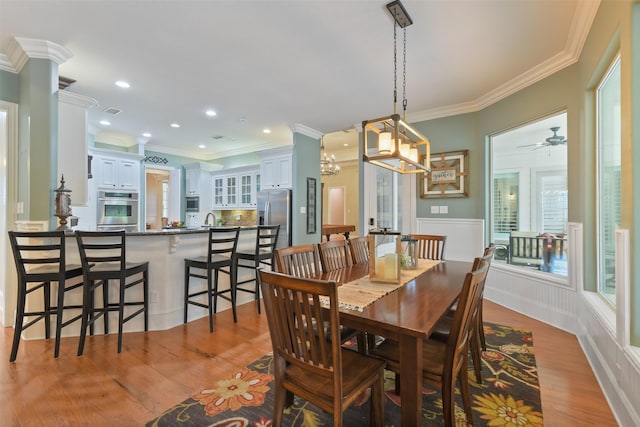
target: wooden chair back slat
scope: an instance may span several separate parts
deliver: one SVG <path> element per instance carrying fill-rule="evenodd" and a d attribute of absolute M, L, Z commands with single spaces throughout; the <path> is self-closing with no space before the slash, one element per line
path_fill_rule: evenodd
<path fill-rule="evenodd" d="M 322 268 L 324 272 L 329 272 L 350 266 L 352 265 L 352 261 L 348 245 L 347 240 L 334 240 L 332 241 L 323 242 L 318 244 L 318 251 L 319 251 Z"/>
<path fill-rule="evenodd" d="M 444 255 L 446 239 L 446 236 L 442 235 L 411 234 L 410 237 L 418 240 L 418 257 L 422 259 L 439 260 L 444 260 Z"/>
<path fill-rule="evenodd" d="M 369 238 L 366 236 L 362 236 L 358 237 L 349 238 L 348 242 L 352 258 L 353 264 L 363 264 L 369 262 Z"/>
<path fill-rule="evenodd" d="M 310 278 L 317 277 L 321 272 L 321 265 L 319 256 L 316 245 L 312 244 L 308 244 L 276 249 L 276 271 L 292 276 Z"/>

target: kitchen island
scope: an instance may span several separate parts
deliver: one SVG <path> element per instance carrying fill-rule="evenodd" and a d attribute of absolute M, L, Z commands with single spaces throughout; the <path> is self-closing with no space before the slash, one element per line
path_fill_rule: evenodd
<path fill-rule="evenodd" d="M 183 324 L 184 308 L 184 259 L 206 255 L 208 236 L 208 229 L 180 229 L 149 230 L 140 232 L 127 232 L 126 237 L 126 251 L 127 261 L 136 262 L 149 261 L 149 330 L 165 330 Z M 239 237 L 238 250 L 250 251 L 255 248 L 257 226 L 242 226 Z M 67 234 L 66 254 L 67 264 L 80 264 L 79 251 L 72 231 Z M 124 332 L 135 332 L 144 330 L 143 316 L 139 316 L 124 324 Z M 39 339 L 44 337 L 44 326 L 40 323 L 25 331 L 24 337 L 28 339 Z M 82 288 L 66 294 L 66 305 L 82 304 Z M 208 316 L 207 309 L 195 306 L 189 306 L 189 321 Z M 79 336 L 80 321 L 63 328 L 63 336 Z M 141 299 L 142 287 L 133 287 L 127 294 L 127 299 Z M 254 270 L 239 268 L 238 279 L 243 280 L 251 277 L 255 274 Z M 206 290 L 206 280 L 191 278 L 190 289 L 195 291 L 199 285 Z M 219 277 L 219 289 L 229 289 L 229 276 L 222 273 Z M 253 296 L 242 292 L 238 294 L 238 305 L 254 301 Z M 33 310 L 43 306 L 40 298 L 30 298 L 27 308 Z M 217 307 L 219 312 L 231 308 L 231 303 L 219 297 Z M 111 282 L 109 292 L 110 298 L 118 298 L 117 283 Z M 109 319 L 112 332 L 117 324 L 117 312 L 112 312 Z M 102 333 L 103 322 L 99 320 L 96 324 L 96 334 Z"/>

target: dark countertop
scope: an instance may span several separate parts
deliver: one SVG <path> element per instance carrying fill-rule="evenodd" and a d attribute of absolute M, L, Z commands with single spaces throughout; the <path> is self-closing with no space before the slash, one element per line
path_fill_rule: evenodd
<path fill-rule="evenodd" d="M 128 232 L 127 235 L 130 236 L 145 236 L 168 235 L 197 234 L 202 233 L 208 233 L 208 228 L 204 227 L 202 228 L 193 229 L 185 228 L 176 228 L 154 229 L 147 230 L 139 232 Z M 241 231 L 252 230 L 256 230 L 258 226 L 240 226 Z M 211 227 L 214 228 L 226 228 L 232 226 L 224 226 L 222 227 Z"/>

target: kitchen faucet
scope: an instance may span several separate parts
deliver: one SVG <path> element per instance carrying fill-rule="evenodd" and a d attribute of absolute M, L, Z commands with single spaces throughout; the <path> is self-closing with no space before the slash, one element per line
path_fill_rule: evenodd
<path fill-rule="evenodd" d="M 204 225 L 209 225 L 209 222 L 208 222 L 210 215 L 212 218 L 212 225 L 215 225 L 216 219 L 215 215 L 211 212 L 210 212 L 206 215 Z"/>

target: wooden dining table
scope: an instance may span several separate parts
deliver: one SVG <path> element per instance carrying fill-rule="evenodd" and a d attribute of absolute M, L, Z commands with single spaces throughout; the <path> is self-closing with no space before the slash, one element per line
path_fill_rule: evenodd
<path fill-rule="evenodd" d="M 340 321 L 342 325 L 397 341 L 399 345 L 400 357 L 400 374 L 401 420 L 403 426 L 422 426 L 422 364 L 423 341 L 429 337 L 439 319 L 444 316 L 460 294 L 465 276 L 472 268 L 472 262 L 450 261 L 443 261 L 392 292 L 382 297 L 365 307 L 362 311 L 340 308 Z M 368 274 L 368 264 L 359 264 L 331 272 L 322 274 L 321 280 L 333 280 L 342 284 L 358 279 Z"/>

